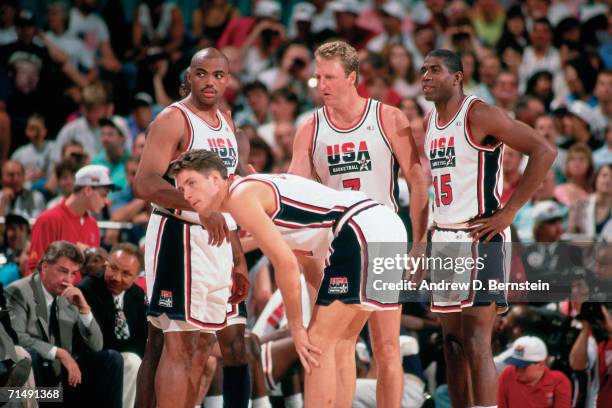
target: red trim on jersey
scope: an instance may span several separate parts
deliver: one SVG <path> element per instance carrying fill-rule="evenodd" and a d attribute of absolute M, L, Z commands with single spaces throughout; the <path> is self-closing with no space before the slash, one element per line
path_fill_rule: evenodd
<path fill-rule="evenodd" d="M 426 135 L 429 129 L 429 122 L 430 122 L 433 110 L 432 108 L 426 115 L 425 118 L 425 133 Z"/>
<path fill-rule="evenodd" d="M 464 104 L 468 97 L 464 95 L 459 108 L 454 115 L 445 125 L 441 126 L 438 125 L 438 113 L 436 110 L 436 114 L 434 118 L 434 123 L 435 127 L 439 130 L 443 130 L 445 129 L 455 120 L 462 109 Z"/>
<path fill-rule="evenodd" d="M 207 122 L 204 118 L 200 116 L 192 109 L 186 104 L 183 102 L 178 102 L 192 113 L 210 128 L 213 130 L 217 131 L 221 129 L 222 125 L 222 121 L 220 117 L 219 116 L 219 112 L 218 109 L 215 113 L 218 123 L 217 125 L 213 125 Z"/>
<path fill-rule="evenodd" d="M 501 197 L 499 193 L 498 184 L 500 180 L 500 174 L 502 171 L 504 149 L 504 148 L 502 145 L 501 151 L 498 158 L 498 170 L 496 173 L 496 178 L 494 188 L 494 194 L 497 199 L 498 203 L 498 207 L 502 204 Z"/>
<path fill-rule="evenodd" d="M 384 124 L 382 114 L 382 110 L 383 104 L 380 102 L 378 102 L 377 117 L 383 139 L 390 151 L 391 158 L 390 163 L 390 200 L 394 207 L 395 212 L 399 212 L 399 207 L 396 201 L 393 193 L 395 188 L 395 184 L 394 169 L 395 158 L 392 146 L 387 135 Z"/>
<path fill-rule="evenodd" d="M 472 107 L 477 103 L 483 103 L 485 102 L 475 97 L 469 104 L 466 110 L 464 128 L 465 134 L 467 138 L 468 143 L 474 148 L 478 150 L 482 150 L 491 152 L 495 150 L 502 144 L 499 140 L 497 144 L 491 146 L 485 146 L 477 143 L 474 139 L 471 133 L 469 125 L 469 112 Z"/>
<path fill-rule="evenodd" d="M 273 220 L 274 224 L 284 227 L 293 229 L 310 228 L 325 228 L 334 226 L 334 221 L 330 221 L 314 223 L 303 224 L 295 223 L 283 220 Z"/>
<path fill-rule="evenodd" d="M 335 210 L 339 210 L 344 211 L 348 207 L 337 205 L 335 206 L 330 209 L 330 208 L 321 207 L 297 201 L 287 197 L 281 197 L 281 202 L 308 210 L 319 213 L 325 214 Z"/>
<path fill-rule="evenodd" d="M 310 148 L 310 152 L 311 166 L 314 170 L 314 153 L 316 146 L 315 147 L 316 140 L 315 140 L 317 133 L 317 125 L 318 121 L 317 120 L 316 112 L 317 111 L 313 112 L 313 126 L 311 134 Z"/>
<path fill-rule="evenodd" d="M 193 144 L 194 135 L 193 132 L 193 128 L 190 120 L 188 116 L 185 111 L 178 106 L 176 105 L 171 105 L 170 108 L 174 108 L 178 110 L 182 115 L 185 121 L 187 128 L 187 137 L 185 145 L 183 152 L 185 152 L 189 150 Z"/>
<path fill-rule="evenodd" d="M 163 232 L 165 225 L 167 219 L 165 217 L 161 217 L 161 219 L 156 240 L 156 245 L 155 247 L 154 258 L 153 277 L 154 279 L 157 273 L 157 263 L 159 254 L 161 237 L 163 234 Z"/>
<path fill-rule="evenodd" d="M 266 180 L 259 179 L 253 178 L 242 178 L 236 182 L 231 185 L 229 191 L 230 194 L 241 184 L 245 182 L 254 181 L 261 182 L 271 187 L 274 193 L 275 203 L 275 211 L 269 217 L 274 218 L 280 210 L 280 194 L 278 190 L 274 184 Z"/>
<path fill-rule="evenodd" d="M 335 130 L 339 130 L 345 132 L 353 130 L 360 126 L 365 118 L 369 109 L 368 109 L 370 105 L 371 101 L 370 99 L 366 99 L 366 103 L 364 108 L 359 118 L 356 123 L 346 128 L 341 127 L 336 125 L 333 121 L 330 114 L 328 114 L 326 105 L 323 108 L 323 113 L 326 118 L 331 126 Z"/>
<path fill-rule="evenodd" d="M 478 214 L 480 215 L 484 213 L 485 204 L 484 203 L 484 153 L 479 151 L 478 156 L 478 170 L 477 187 L 478 209 Z"/>

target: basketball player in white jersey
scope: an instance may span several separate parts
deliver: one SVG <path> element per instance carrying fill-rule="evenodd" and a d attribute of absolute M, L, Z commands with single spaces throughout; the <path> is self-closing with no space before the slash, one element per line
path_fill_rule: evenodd
<path fill-rule="evenodd" d="M 505 280 L 503 252 L 509 239 L 508 229 L 518 211 L 527 201 L 543 180 L 555 157 L 555 150 L 529 126 L 512 119 L 499 108 L 485 103 L 481 100 L 463 93 L 463 69 L 460 57 L 450 51 L 439 49 L 428 54 L 421 69 L 423 94 L 427 100 L 434 102 L 435 106 L 424 123 L 426 130 L 425 152 L 430 161 L 435 196 L 433 206 L 434 228 L 432 238 L 435 252 L 437 243 L 452 242 L 469 242 L 478 251 L 488 242 L 498 242 L 495 250 L 503 253 L 492 257 L 483 270 L 491 279 Z M 491 335 L 497 312 L 508 306 L 504 294 L 493 300 L 484 292 L 477 291 L 475 295 L 458 301 L 432 301 L 432 309 L 438 312 L 442 324 L 447 377 L 451 402 L 454 407 L 496 407 L 497 377 L 491 351 Z M 529 156 L 529 161 L 521 181 L 510 199 L 504 207 L 499 203 L 503 184 L 501 164 L 504 144 Z"/>
<path fill-rule="evenodd" d="M 234 303 L 245 298 L 248 290 L 248 277 L 239 241 L 235 232 L 230 233 L 224 215 L 215 212 L 206 217 L 200 217 L 166 176 L 170 162 L 181 153 L 194 149 L 206 149 L 218 152 L 230 173 L 234 173 L 238 162 L 237 145 L 229 112 L 219 111 L 219 102 L 229 79 L 227 58 L 216 49 L 209 48 L 197 52 L 192 59 L 187 77 L 191 91 L 188 97 L 170 106 L 160 113 L 150 127 L 142 158 L 136 177 L 136 195 L 154 204 L 155 208 L 147 228 L 145 270 L 147 277 L 149 328 L 149 339 L 140 371 L 137 398 L 139 406 L 194 406 L 210 347 L 215 339 L 215 332 L 225 327 L 228 300 Z M 229 224 L 236 224 L 228 217 Z"/>
<path fill-rule="evenodd" d="M 258 245 L 274 266 L 276 279 L 284 300 L 289 327 L 301 362 L 306 372 L 305 385 L 305 404 L 309 407 L 332 406 L 350 406 L 350 399 L 342 405 L 336 399 L 337 394 L 351 392 L 343 385 L 355 380 L 356 371 L 344 372 L 336 364 L 345 357 L 338 355 L 337 344 L 342 339 L 355 339 L 373 310 L 396 309 L 400 291 L 392 290 L 377 290 L 373 277 L 384 277 L 385 281 L 396 283 L 403 277 L 403 265 L 392 266 L 376 276 L 372 261 L 380 257 L 404 257 L 407 252 L 407 235 L 401 219 L 389 208 L 356 191 L 336 191 L 311 180 L 293 175 L 253 175 L 236 180 L 228 179 L 227 171 L 215 153 L 202 150 L 183 153 L 171 166 L 170 174 L 176 177 L 178 187 L 184 192 L 185 198 L 204 217 L 212 211 L 228 211 L 243 228 L 252 234 Z M 292 251 L 303 251 L 310 245 L 289 231 L 312 231 L 320 234 L 327 243 L 328 251 L 322 286 L 331 290 L 319 290 L 308 331 L 303 325 L 299 263 Z"/>
<path fill-rule="evenodd" d="M 427 187 L 408 120 L 399 109 L 359 96 L 356 87 L 358 80 L 358 57 L 355 49 L 345 42 L 337 41 L 321 45 L 315 52 L 316 62 L 315 73 L 325 106 L 314 113 L 311 119 L 299 128 L 296 134 L 289 173 L 317 179 L 327 186 L 339 190 L 346 189 L 357 190 L 398 212 L 398 170 L 401 169 L 410 189 L 410 209 L 413 235 L 412 239 L 414 243 L 425 242 L 427 222 Z M 370 336 L 378 371 L 376 403 L 378 407 L 399 407 L 402 399 L 403 377 L 399 345 L 401 310 L 374 312 L 369 321 Z M 347 357 L 347 370 L 354 366 L 354 350 L 343 352 Z M 352 338 L 347 344 L 355 344 Z M 341 397 L 352 394 L 344 392 Z"/>

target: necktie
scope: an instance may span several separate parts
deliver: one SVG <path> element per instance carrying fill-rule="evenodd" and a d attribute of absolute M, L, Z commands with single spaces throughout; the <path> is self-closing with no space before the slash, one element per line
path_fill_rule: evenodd
<path fill-rule="evenodd" d="M 129 329 L 126 318 L 125 314 L 119 302 L 119 298 L 118 297 L 114 299 L 115 307 L 115 326 L 114 330 L 117 340 L 125 340 L 129 339 L 130 335 Z"/>
<path fill-rule="evenodd" d="M 50 339 L 51 343 L 55 344 L 59 344 L 60 334 L 58 316 L 57 302 L 55 297 L 51 305 L 49 320 L 49 331 Z"/>

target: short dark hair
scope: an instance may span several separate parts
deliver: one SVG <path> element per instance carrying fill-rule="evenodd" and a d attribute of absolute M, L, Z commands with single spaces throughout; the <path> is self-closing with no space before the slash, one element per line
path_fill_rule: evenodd
<path fill-rule="evenodd" d="M 54 171 L 55 174 L 58 179 L 66 172 L 71 173 L 69 174 L 75 175 L 79 168 L 73 161 L 67 159 L 62 161 L 55 166 Z"/>
<path fill-rule="evenodd" d="M 83 265 L 84 257 L 80 249 L 74 244 L 64 240 L 56 241 L 49 245 L 40 261 L 39 266 L 43 263 L 51 264 L 55 264 L 61 257 L 65 257 L 81 266 Z"/>
<path fill-rule="evenodd" d="M 248 83 L 244 86 L 243 90 L 243 94 L 246 95 L 251 92 L 256 90 L 260 90 L 269 95 L 269 92 L 265 84 L 264 84 L 260 81 L 255 81 Z"/>
<path fill-rule="evenodd" d="M 138 247 L 132 243 L 124 242 L 125 243 L 120 243 L 116 245 L 111 249 L 110 256 L 112 256 L 115 252 L 122 251 L 137 258 L 139 264 L 139 268 L 141 271 L 144 267 L 144 258 L 142 253 Z"/>
<path fill-rule="evenodd" d="M 444 65 L 450 73 L 463 72 L 463 65 L 460 56 L 453 52 L 447 49 L 435 49 L 427 54 L 426 58 L 433 57 L 441 58 Z"/>
<path fill-rule="evenodd" d="M 228 176 L 227 168 L 222 160 L 217 153 L 202 149 L 196 149 L 181 154 L 178 159 L 171 162 L 168 172 L 171 177 L 175 177 L 180 172 L 184 170 L 193 170 L 207 175 L 211 170 L 217 170 L 225 180 Z"/>

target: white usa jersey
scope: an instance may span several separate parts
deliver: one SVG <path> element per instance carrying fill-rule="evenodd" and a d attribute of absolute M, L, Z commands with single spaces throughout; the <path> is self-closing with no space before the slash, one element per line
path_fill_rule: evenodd
<path fill-rule="evenodd" d="M 468 113 L 473 105 L 483 101 L 474 96 L 466 96 L 457 113 L 444 127 L 440 125 L 435 107 L 429 114 L 425 142 L 425 153 L 430 165 L 434 190 L 433 215 L 434 223 L 439 226 L 457 226 L 477 217 L 490 215 L 501 206 L 501 195 L 503 187 L 503 173 L 502 168 L 503 144 L 495 139 L 491 145 L 476 143 L 469 132 Z M 486 137 L 485 142 L 492 137 Z"/>
<path fill-rule="evenodd" d="M 231 127 L 227 122 L 223 114 L 218 109 L 216 113 L 216 124 L 210 124 L 194 112 L 183 100 L 172 104 L 170 107 L 178 109 L 183 115 L 187 129 L 187 144 L 183 150 L 184 151 L 203 149 L 217 153 L 226 165 L 229 175 L 235 174 L 238 162 L 238 154 L 237 141 Z M 187 211 L 174 210 L 173 215 L 191 223 L 200 223 L 197 212 Z M 227 214 L 226 219 L 231 230 L 234 223 Z"/>
<path fill-rule="evenodd" d="M 397 212 L 399 191 L 397 180 L 399 166 L 393 153 L 391 145 L 385 133 L 381 119 L 382 103 L 374 100 L 368 99 L 360 120 L 354 127 L 343 129 L 334 125 L 329 113 L 325 107 L 318 109 L 313 115 L 314 127 L 311 147 L 313 167 L 322 184 L 337 190 L 348 189 L 363 191 L 368 197 L 389 207 Z"/>

